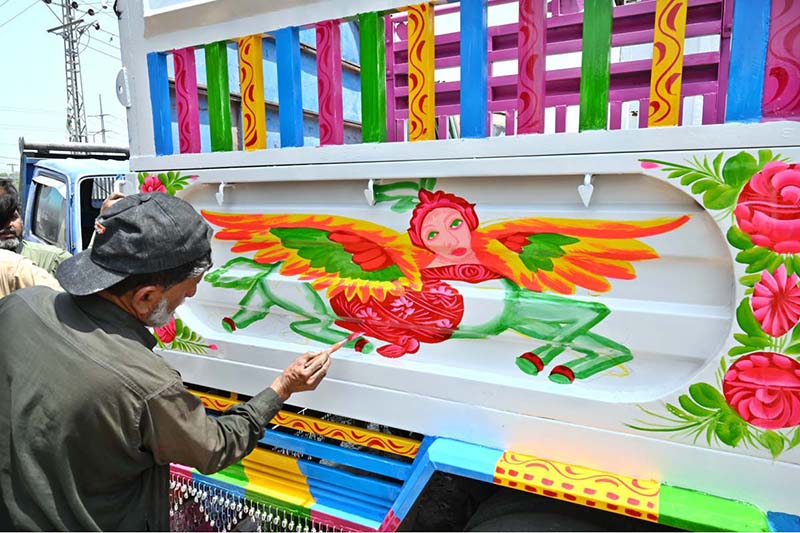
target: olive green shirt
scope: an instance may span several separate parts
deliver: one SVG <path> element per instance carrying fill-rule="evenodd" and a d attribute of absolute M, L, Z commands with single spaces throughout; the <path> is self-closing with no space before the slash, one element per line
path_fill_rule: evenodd
<path fill-rule="evenodd" d="M 98 296 L 76 297 L 43 287 L 18 290 L 0 301 L 0 475 L 0 530 L 169 530 L 169 462 L 177 462 L 211 474 L 239 460 L 251 452 L 282 403 L 276 393 L 269 388 L 216 418 L 207 415 L 201 402 L 183 387 L 180 374 L 152 351 L 155 339 L 140 322 L 116 305 Z"/>
<path fill-rule="evenodd" d="M 66 259 L 71 257 L 70 253 L 56 246 L 23 240 L 16 252 L 29 259 L 37 266 L 47 271 L 52 275 L 55 275 L 58 265 Z"/>

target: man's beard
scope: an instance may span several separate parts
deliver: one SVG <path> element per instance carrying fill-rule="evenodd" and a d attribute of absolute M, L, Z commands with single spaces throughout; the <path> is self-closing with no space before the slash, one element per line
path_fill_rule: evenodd
<path fill-rule="evenodd" d="M 151 314 L 147 317 L 146 325 L 152 327 L 161 327 L 167 325 L 172 318 L 173 312 L 169 310 L 168 303 L 166 298 L 162 298 L 158 303 L 156 307 Z"/>
<path fill-rule="evenodd" d="M 11 238 L 0 239 L 0 249 L 16 252 L 21 242 L 19 238 L 15 237 L 9 237 Z"/>

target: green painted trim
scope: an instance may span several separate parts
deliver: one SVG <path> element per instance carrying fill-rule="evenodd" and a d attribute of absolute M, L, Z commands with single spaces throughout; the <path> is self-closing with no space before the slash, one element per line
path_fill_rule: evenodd
<path fill-rule="evenodd" d="M 249 480 L 245 472 L 245 468 L 241 461 L 213 474 L 202 474 L 209 478 L 215 479 L 244 488 L 246 488 L 249 482 Z"/>
<path fill-rule="evenodd" d="M 608 101 L 610 82 L 610 59 L 613 3 L 608 0 L 586 0 L 585 5 L 582 44 L 582 54 L 580 88 L 579 131 L 606 129 L 608 116 Z"/>
<path fill-rule="evenodd" d="M 385 142 L 387 138 L 386 97 L 385 40 L 384 18 L 376 12 L 358 14 L 360 37 L 361 62 L 362 138 L 364 143 L 373 142 Z"/>
<path fill-rule="evenodd" d="M 206 63 L 207 81 L 207 93 L 210 129 L 212 151 L 231 151 L 233 147 L 232 127 L 230 105 L 227 52 L 227 42 L 221 41 L 208 44 L 204 47 Z"/>
<path fill-rule="evenodd" d="M 660 490 L 659 507 L 659 523 L 678 528 L 693 531 L 757 531 L 766 532 L 771 530 L 765 513 L 751 504 L 723 498 L 687 489 L 662 485 Z"/>

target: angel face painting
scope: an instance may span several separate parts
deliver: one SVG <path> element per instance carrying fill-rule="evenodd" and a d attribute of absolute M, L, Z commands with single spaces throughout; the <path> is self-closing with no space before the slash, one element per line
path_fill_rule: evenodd
<path fill-rule="evenodd" d="M 574 298 L 576 286 L 603 293 L 611 289 L 610 279 L 627 280 L 636 278 L 632 262 L 657 259 L 656 251 L 638 239 L 669 232 L 683 225 L 689 216 L 629 222 L 597 220 L 525 218 L 481 226 L 474 204 L 449 192 L 420 189 L 406 232 L 402 233 L 371 222 L 330 215 L 308 214 L 277 215 L 202 213 L 210 223 L 222 228 L 214 238 L 235 241 L 230 251 L 241 254 L 205 278 L 216 287 L 246 291 L 236 314 L 223 318 L 223 327 L 232 332 L 267 317 L 275 307 L 299 317 L 289 325 L 297 335 L 328 344 L 340 341 L 353 332 L 362 335 L 348 347 L 394 359 L 419 352 L 424 346 L 453 339 L 487 339 L 508 331 L 532 340 L 530 351 L 508 355 L 522 372 L 534 376 L 547 371 L 551 382 L 566 384 L 591 377 L 634 358 L 628 347 L 591 330 L 611 313 L 602 303 Z M 468 321 L 459 287 L 491 283 L 503 289 L 502 309 L 493 316 Z M 274 285 L 272 273 L 301 279 L 301 289 L 288 298 Z M 245 266 L 254 273 L 237 277 L 230 271 Z"/>

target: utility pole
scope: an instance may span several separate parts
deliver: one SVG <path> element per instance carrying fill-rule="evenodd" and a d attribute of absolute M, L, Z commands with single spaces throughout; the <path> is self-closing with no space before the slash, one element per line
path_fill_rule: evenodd
<path fill-rule="evenodd" d="M 99 104 L 100 112 L 99 116 L 101 125 L 102 143 L 105 144 L 106 142 L 106 131 L 104 122 L 104 118 L 105 114 L 103 113 L 102 100 L 102 96 L 103 95 L 99 94 Z"/>
<path fill-rule="evenodd" d="M 65 69 L 66 73 L 67 109 L 67 125 L 70 142 L 88 142 L 88 136 L 84 103 L 83 98 L 83 89 L 78 42 L 80 35 L 78 25 L 82 23 L 84 19 L 75 19 L 75 10 L 77 3 L 70 0 L 64 0 L 61 4 L 62 10 L 61 25 L 47 30 L 50 33 L 62 36 L 64 43 Z"/>

